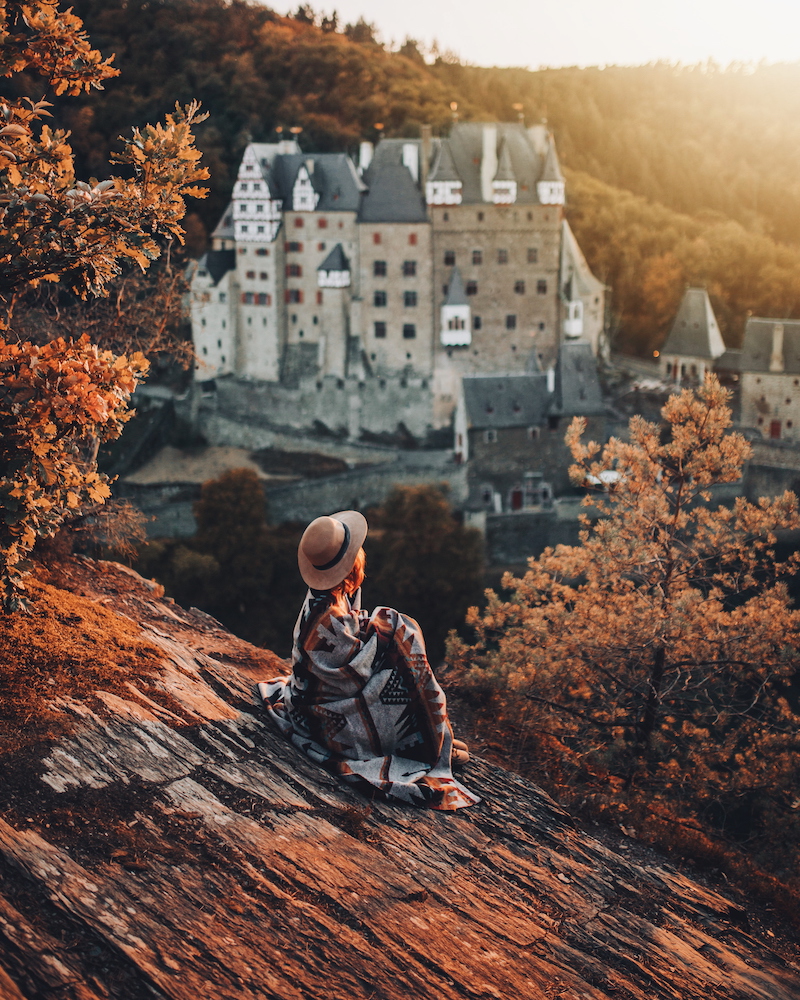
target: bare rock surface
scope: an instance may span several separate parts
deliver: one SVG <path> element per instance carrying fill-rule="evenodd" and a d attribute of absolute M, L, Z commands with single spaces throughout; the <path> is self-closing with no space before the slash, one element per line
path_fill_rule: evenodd
<path fill-rule="evenodd" d="M 645 851 L 611 849 L 576 827 L 569 815 L 535 785 L 479 759 L 470 764 L 464 780 L 484 798 L 480 805 L 453 815 L 370 802 L 314 766 L 270 728 L 252 702 L 251 682 L 281 668 L 281 660 L 232 637 L 210 617 L 165 603 L 142 581 L 107 563 L 95 582 L 82 584 L 84 593 L 140 623 L 144 636 L 164 650 L 163 688 L 170 700 L 146 696 L 131 679 L 128 698 L 108 691 L 90 704 L 64 697 L 60 707 L 72 722 L 69 733 L 6 765 L 0 784 L 5 806 L 0 824 L 0 997 L 12 1000 L 145 1000 L 364 1000 L 554 998 L 573 1000 L 799 999 L 800 969 L 751 933 L 744 907 Z"/>

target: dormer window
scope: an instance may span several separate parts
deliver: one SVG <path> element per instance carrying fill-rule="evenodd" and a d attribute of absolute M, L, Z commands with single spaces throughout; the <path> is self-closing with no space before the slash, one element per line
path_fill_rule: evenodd
<path fill-rule="evenodd" d="M 240 186 L 240 190 L 245 193 L 248 189 L 248 185 L 246 182 L 242 182 Z"/>
<path fill-rule="evenodd" d="M 253 190 L 256 191 L 260 191 L 261 189 L 261 184 L 259 183 L 254 183 L 253 186 Z"/>
<path fill-rule="evenodd" d="M 248 163 L 245 167 L 246 172 L 251 173 L 254 169 L 253 165 L 249 164 Z"/>

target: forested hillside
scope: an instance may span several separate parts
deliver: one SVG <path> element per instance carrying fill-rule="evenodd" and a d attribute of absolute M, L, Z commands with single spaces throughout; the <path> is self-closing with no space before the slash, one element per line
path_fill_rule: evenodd
<path fill-rule="evenodd" d="M 450 125 L 450 101 L 457 101 L 462 119 L 514 120 L 521 102 L 528 124 L 546 118 L 556 137 L 563 165 L 569 169 L 568 212 L 592 268 L 611 286 L 617 346 L 646 354 L 660 343 L 686 283 L 707 285 L 728 344 L 738 344 L 747 312 L 796 317 L 800 306 L 800 183 L 796 169 L 800 143 L 800 64 L 746 68 L 648 66 L 530 70 L 469 67 L 446 55 L 427 65 L 411 40 L 395 53 L 384 49 L 368 24 L 341 25 L 304 7 L 291 19 L 242 0 L 76 0 L 75 7 L 101 51 L 115 53 L 122 76 L 109 82 L 104 92 L 67 100 L 54 113 L 71 128 L 80 166 L 102 177 L 115 136 L 129 124 L 159 117 L 177 101 L 199 98 L 212 116 L 197 136 L 212 174 L 212 194 L 188 227 L 191 247 L 196 253 L 224 207 L 241 152 L 248 140 L 273 140 L 293 126 L 304 148 L 354 150 L 360 139 L 416 133 L 425 121 L 439 134 Z"/>

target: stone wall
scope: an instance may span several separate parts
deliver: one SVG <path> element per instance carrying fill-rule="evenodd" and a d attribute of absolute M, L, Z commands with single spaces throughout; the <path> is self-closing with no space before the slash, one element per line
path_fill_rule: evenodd
<path fill-rule="evenodd" d="M 364 380 L 327 377 L 315 380 L 301 380 L 295 390 L 276 383 L 253 382 L 227 377 L 216 381 L 216 391 L 199 399 L 196 416 L 198 428 L 211 443 L 254 447 L 245 441 L 253 427 L 288 427 L 307 431 L 322 427 L 337 435 L 357 439 L 364 433 L 376 435 L 409 434 L 419 441 L 434 440 L 432 401 L 428 380 L 418 377 L 391 379 L 369 377 Z M 221 427 L 228 427 L 232 434 L 235 423 L 241 425 L 236 440 L 220 439 Z M 449 440 L 439 440 L 439 446 L 448 446 Z"/>

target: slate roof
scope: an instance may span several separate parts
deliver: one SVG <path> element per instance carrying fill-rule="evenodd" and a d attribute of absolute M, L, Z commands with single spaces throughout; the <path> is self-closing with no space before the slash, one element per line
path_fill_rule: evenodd
<path fill-rule="evenodd" d="M 542 172 L 544 162 L 533 146 L 532 138 L 520 123 L 497 123 L 490 126 L 496 130 L 496 140 L 501 153 L 505 145 L 513 175 L 518 184 L 516 203 L 538 203 L 536 184 Z M 483 123 L 466 122 L 454 124 L 449 138 L 441 140 L 441 147 L 448 147 L 458 176 L 462 182 L 462 203 L 483 203 L 481 180 L 481 162 L 483 154 Z"/>
<path fill-rule="evenodd" d="M 741 354 L 741 372 L 760 372 L 769 373 L 773 339 L 773 327 L 779 322 L 784 328 L 783 341 L 784 373 L 796 374 L 800 373 L 800 321 L 750 317 L 746 324 Z"/>
<path fill-rule="evenodd" d="M 320 196 L 316 211 L 358 211 L 362 191 L 365 187 L 357 173 L 351 159 L 344 153 L 317 154 L 285 154 L 276 156 L 267 177 L 273 197 L 282 199 L 284 212 L 293 209 L 293 189 L 301 166 L 307 166 L 307 161 L 312 161 L 314 169 L 309 174 L 313 188 Z"/>
<path fill-rule="evenodd" d="M 547 390 L 547 377 L 545 373 L 530 374 L 484 375 L 467 375 L 462 378 L 462 384 L 468 429 L 478 429 L 524 427 L 541 425 L 546 417 L 550 396 Z"/>
<path fill-rule="evenodd" d="M 500 181 L 515 181 L 516 177 L 514 173 L 508 145 L 505 141 L 501 142 L 497 171 L 493 180 Z"/>
<path fill-rule="evenodd" d="M 219 222 L 211 235 L 211 239 L 218 239 L 233 240 L 235 237 L 233 218 L 233 205 L 230 201 Z"/>
<path fill-rule="evenodd" d="M 341 243 L 337 243 L 317 269 L 319 271 L 337 271 L 339 272 L 351 270 L 350 262 L 344 252 Z"/>
<path fill-rule="evenodd" d="M 545 182 L 564 182 L 564 178 L 562 173 L 560 167 L 553 138 L 550 135 L 547 153 L 542 174 L 539 180 Z"/>
<path fill-rule="evenodd" d="M 427 179 L 428 181 L 447 182 L 460 182 L 462 179 L 456 167 L 448 141 L 443 141 L 439 144 L 437 153 L 434 160 L 432 168 Z"/>
<path fill-rule="evenodd" d="M 235 262 L 236 254 L 234 249 L 227 250 L 211 250 L 201 257 L 198 263 L 198 268 L 206 268 L 213 281 L 214 285 L 218 284 L 222 277 L 231 270 L 235 268 Z"/>
<path fill-rule="evenodd" d="M 573 416 L 588 416 L 605 412 L 595 358 L 590 344 L 586 341 L 576 341 L 561 343 L 555 370 L 555 390 L 549 412 L 554 415 Z"/>
<path fill-rule="evenodd" d="M 470 304 L 466 295 L 462 278 L 458 267 L 454 267 L 451 276 L 448 288 L 448 293 L 444 305 L 449 306 L 460 306 Z"/>
<path fill-rule="evenodd" d="M 583 296 L 600 295 L 605 289 L 605 285 L 593 275 L 588 265 L 568 222 L 564 220 L 562 224 L 561 258 L 562 296 L 569 302 Z"/>
<path fill-rule="evenodd" d="M 661 353 L 710 360 L 720 357 L 726 350 L 706 290 L 697 288 L 688 288 L 685 294 L 666 342 L 661 349 Z"/>
<path fill-rule="evenodd" d="M 415 182 L 408 168 L 399 163 L 381 163 L 374 169 L 370 166 L 367 176 L 369 186 L 362 198 L 359 216 L 359 222 L 405 222 L 409 223 L 428 222 L 428 216 L 422 192 Z"/>

